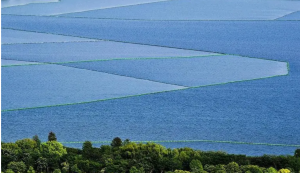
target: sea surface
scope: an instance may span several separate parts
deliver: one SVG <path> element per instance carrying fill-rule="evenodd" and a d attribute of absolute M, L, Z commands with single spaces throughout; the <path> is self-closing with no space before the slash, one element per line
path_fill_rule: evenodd
<path fill-rule="evenodd" d="M 85 102 L 130 96 L 135 95 L 181 89 L 184 87 L 138 79 L 104 73 L 83 69 L 74 68 L 57 65 L 42 64 L 44 65 L 31 65 L 7 67 L 2 68 L 2 82 L 5 83 L 2 87 L 2 110 L 20 109 L 58 105 Z"/>
<path fill-rule="evenodd" d="M 288 73 L 288 67 L 286 62 L 282 62 L 243 57 L 228 55 L 221 56 L 208 56 L 204 57 L 182 58 L 151 59 L 128 60 L 112 61 L 84 62 L 65 64 L 66 66 L 96 71 L 142 79 L 146 79 L 151 81 L 155 81 L 177 85 L 192 87 L 225 83 L 230 82 L 263 78 L 289 74 Z"/>
<path fill-rule="evenodd" d="M 109 61 L 30 65 L 21 63 L 20 66 L 2 67 L 2 142 L 11 142 L 38 134 L 42 140 L 46 142 L 49 131 L 54 131 L 58 139 L 66 145 L 81 148 L 81 142 L 87 141 L 111 141 L 115 136 L 136 141 L 160 141 L 165 147 L 190 147 L 203 150 L 221 150 L 229 153 L 253 155 L 273 154 L 278 155 L 293 154 L 300 144 L 300 50 L 300 25 L 299 21 L 281 20 L 259 21 L 246 20 L 242 21 L 168 21 L 101 19 L 63 17 L 19 16 L 31 12 L 43 15 L 72 12 L 84 9 L 67 8 L 71 11 L 58 11 L 66 8 L 67 2 L 56 12 L 52 6 L 48 10 L 29 10 L 41 5 L 34 4 L 22 7 L 13 7 L 2 10 L 5 14 L 9 11 L 15 15 L 2 15 L 2 28 L 17 30 L 21 32 L 40 32 L 37 34 L 50 34 L 83 39 L 92 39 L 93 41 L 61 43 L 21 44 L 2 45 L 2 58 L 6 56 L 7 65 L 13 65 L 19 61 L 48 63 L 91 60 L 109 60 Z M 183 86 L 198 86 L 197 80 L 212 82 L 212 76 L 220 80 L 229 79 L 230 83 L 189 88 Z M 165 58 L 179 54 L 183 56 L 211 56 L 196 58 Z M 90 4 L 85 9 L 101 8 L 110 5 Z M 256 80 L 236 81 L 236 77 L 241 76 Z M 270 13 L 269 18 L 281 17 L 282 13 Z M 127 60 L 113 60 L 125 53 Z M 234 142 L 246 142 L 249 144 L 234 144 Z M 202 64 L 201 58 L 211 65 Z M 198 140 L 198 142 L 190 142 L 185 140 Z M 219 141 L 233 141 L 226 144 Z M 206 72 L 200 75 L 199 70 Z M 211 142 L 202 142 L 207 139 Z M 95 142 L 95 146 L 101 145 Z M 110 4 L 116 6 L 121 4 Z M 170 140 L 175 142 L 165 142 Z M 263 77 L 269 78 L 257 79 Z"/>
<path fill-rule="evenodd" d="M 31 32 L 22 31 L 7 29 L 2 29 L 1 32 L 2 32 L 1 39 L 1 44 L 12 44 L 39 43 L 45 43 L 49 42 L 53 43 L 54 42 L 72 42 L 89 41 L 93 41 L 92 39 L 88 39 L 76 37 L 72 37 L 59 35 L 47 34 L 43 33 Z M 2 56 L 4 51 L 2 51 Z"/>
<path fill-rule="evenodd" d="M 1 0 L 1 8 L 3 8 L 17 6 L 25 5 L 35 3 L 48 3 L 59 2 L 59 0 Z"/>
<path fill-rule="evenodd" d="M 79 12 L 91 10 L 100 9 L 119 7 L 133 5 L 148 3 L 159 2 L 165 0 L 128 0 L 124 1 L 116 0 L 100 0 L 102 1 L 96 0 L 98 1 L 92 0 L 62 0 L 57 3 L 35 4 L 26 5 L 22 6 L 15 7 L 3 8 L 1 13 L 4 14 L 26 15 L 53 15 L 69 13 Z M 33 0 L 26 0 L 29 1 L 35 1 Z"/>
<path fill-rule="evenodd" d="M 178 57 L 188 57 L 205 56 L 218 55 L 217 53 L 213 53 L 207 52 L 190 50 L 178 49 L 144 45 L 124 43 L 117 42 L 88 40 L 84 42 L 76 41 L 82 39 L 77 37 L 69 37 L 71 38 L 70 42 L 66 43 L 55 43 L 33 44 L 18 44 L 2 45 L 2 58 L 7 59 L 28 61 L 43 62 L 49 62 L 56 63 L 85 61 L 102 60 L 127 59 L 167 58 Z M 35 36 L 41 36 L 38 38 L 43 38 L 43 36 L 37 35 Z"/>
<path fill-rule="evenodd" d="M 116 135 L 124 139 L 153 141 L 157 140 L 217 140 L 236 141 L 278 144 L 299 144 L 299 109 L 299 80 L 294 80 L 291 75 L 272 78 L 205 87 L 133 97 L 92 103 L 24 110 L 18 111 L 2 112 L 2 129 L 2 141 L 14 141 L 21 138 L 30 137 L 36 134 L 40 136 L 42 140 L 46 140 L 46 134 L 50 131 L 54 131 L 57 135 L 59 141 L 72 142 L 89 140 L 94 141 L 101 141 L 112 140 Z M 235 153 L 252 155 L 273 154 L 292 154 L 297 147 L 277 147 L 246 145 L 215 144 L 197 143 L 193 142 L 173 145 L 169 142 L 168 147 L 187 146 L 204 150 L 220 150 Z M 64 144 L 69 147 L 75 144 Z M 74 145 L 79 147 L 82 145 Z"/>
<path fill-rule="evenodd" d="M 300 20 L 300 11 L 297 11 L 286 15 L 282 17 L 277 19 L 278 20 Z"/>
<path fill-rule="evenodd" d="M 137 5 L 118 8 L 113 8 L 107 9 L 86 11 L 75 13 L 66 14 L 62 16 L 74 17 L 95 18 L 126 19 L 125 20 L 131 19 L 138 20 L 272 20 L 288 14 L 299 10 L 300 3 L 299 1 L 277 0 L 241 0 L 209 0 L 211 1 L 203 0 L 172 0 L 163 2 Z"/>

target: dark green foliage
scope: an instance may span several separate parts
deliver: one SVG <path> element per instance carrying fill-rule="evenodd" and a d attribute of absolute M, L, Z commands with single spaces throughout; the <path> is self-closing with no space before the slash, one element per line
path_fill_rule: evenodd
<path fill-rule="evenodd" d="M 34 135 L 32 139 L 36 142 L 36 143 L 38 147 L 40 146 L 41 142 L 38 136 L 39 135 L 35 135 L 35 137 Z"/>
<path fill-rule="evenodd" d="M 21 148 L 16 144 L 14 143 L 2 143 L 1 146 L 1 170 L 3 171 L 8 168 L 7 167 L 8 163 L 15 161 L 16 161 L 20 160 L 20 156 L 22 152 Z"/>
<path fill-rule="evenodd" d="M 122 146 L 122 140 L 118 137 L 117 137 L 113 139 L 111 145 L 113 147 L 118 147 Z"/>
<path fill-rule="evenodd" d="M 70 168 L 69 165 L 69 163 L 67 162 L 63 162 L 62 164 L 61 162 L 62 173 L 68 173 Z"/>
<path fill-rule="evenodd" d="M 195 159 L 191 161 L 190 164 L 190 169 L 191 171 L 197 173 L 195 172 L 200 173 L 202 170 L 203 172 L 203 167 L 201 162 L 198 160 Z"/>
<path fill-rule="evenodd" d="M 130 143 L 130 140 L 129 139 L 125 139 L 122 144 L 124 146 Z"/>
<path fill-rule="evenodd" d="M 129 173 L 145 173 L 144 169 L 141 167 L 142 168 L 137 168 L 134 166 L 130 168 Z"/>
<path fill-rule="evenodd" d="M 55 173 L 61 173 L 61 170 L 60 169 L 56 169 L 52 172 Z"/>
<path fill-rule="evenodd" d="M 84 142 L 82 149 L 78 149 L 65 147 L 60 143 L 54 140 L 43 143 L 40 142 L 37 136 L 32 139 L 27 139 L 19 140 L 15 143 L 2 143 L 1 148 L 1 155 L 2 172 L 11 173 L 42 173 L 40 172 L 49 173 L 96 173 L 100 172 L 107 173 L 146 173 L 150 172 L 155 173 L 162 173 L 167 172 L 171 173 L 178 172 L 205 173 L 277 173 L 277 170 L 287 173 L 290 169 L 292 173 L 299 173 L 300 167 L 300 158 L 298 155 L 299 150 L 296 150 L 294 156 L 272 156 L 266 155 L 258 157 L 248 157 L 244 155 L 234 155 L 223 152 L 203 152 L 198 150 L 194 150 L 190 148 L 168 149 L 159 144 L 151 143 L 144 144 L 140 143 L 134 143 L 127 140 L 123 141 L 119 138 L 115 138 L 110 145 L 103 145 L 99 148 L 93 147 L 92 143 L 88 141 Z M 56 139 L 54 132 L 51 139 Z"/>
<path fill-rule="evenodd" d="M 35 171 L 31 165 L 27 171 L 27 173 L 35 173 Z"/>
<path fill-rule="evenodd" d="M 26 167 L 25 163 L 21 161 L 22 162 L 10 162 L 7 167 L 7 168 L 12 170 L 13 171 L 17 173 L 25 173 L 26 171 Z"/>
<path fill-rule="evenodd" d="M 236 162 L 233 162 L 229 163 L 226 167 L 226 172 L 229 173 L 241 173 L 241 171 L 238 164 Z"/>
<path fill-rule="evenodd" d="M 83 144 L 82 150 L 82 154 L 84 158 L 90 158 L 91 154 L 92 156 L 93 150 L 92 143 L 89 141 L 85 141 Z"/>
<path fill-rule="evenodd" d="M 76 164 L 72 166 L 71 169 L 72 173 L 81 173 L 82 172 L 77 166 L 77 164 Z"/>
<path fill-rule="evenodd" d="M 243 172 L 251 171 L 249 172 L 253 173 L 263 173 L 261 168 L 259 166 L 253 165 L 245 165 L 247 166 L 242 166 L 242 168 L 241 168 Z"/>
<path fill-rule="evenodd" d="M 294 157 L 299 158 L 300 158 L 300 149 L 296 149 L 298 150 L 295 150 Z"/>
<path fill-rule="evenodd" d="M 51 132 L 50 132 L 48 136 L 48 141 L 57 141 L 57 139 L 55 133 Z"/>
<path fill-rule="evenodd" d="M 48 169 L 48 165 L 47 160 L 46 158 L 39 157 L 41 158 L 38 158 L 36 162 L 37 170 L 37 171 L 42 172 L 47 170 Z"/>
<path fill-rule="evenodd" d="M 14 173 L 14 171 L 10 169 L 8 169 L 4 172 L 7 173 Z"/>

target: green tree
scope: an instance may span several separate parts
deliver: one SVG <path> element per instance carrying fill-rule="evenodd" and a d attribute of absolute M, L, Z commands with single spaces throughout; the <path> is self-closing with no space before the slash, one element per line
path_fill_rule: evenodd
<path fill-rule="evenodd" d="M 206 164 L 204 167 L 204 170 L 208 172 L 213 172 L 215 170 L 215 166 L 214 165 L 210 165 Z"/>
<path fill-rule="evenodd" d="M 214 173 L 226 173 L 226 171 L 224 170 L 218 170 Z M 251 172 L 250 171 L 250 173 L 251 173 Z"/>
<path fill-rule="evenodd" d="M 174 173 L 191 173 L 189 171 L 177 170 L 175 170 Z"/>
<path fill-rule="evenodd" d="M 38 171 L 41 172 L 46 171 L 48 169 L 48 165 L 47 160 L 46 158 L 41 157 L 39 158 L 38 158 L 36 162 L 37 168 Z"/>
<path fill-rule="evenodd" d="M 37 147 L 36 141 L 35 141 L 31 139 L 24 139 L 16 141 L 16 144 L 21 148 L 23 152 L 26 150 L 32 151 L 33 149 Z"/>
<path fill-rule="evenodd" d="M 292 172 L 288 169 L 281 169 L 277 172 L 280 173 L 289 173 Z"/>
<path fill-rule="evenodd" d="M 35 173 L 35 171 L 31 165 L 27 171 L 27 173 Z"/>
<path fill-rule="evenodd" d="M 91 172 L 89 171 L 90 169 L 90 161 L 88 160 L 80 160 L 76 162 L 77 166 L 81 171 L 86 172 Z"/>
<path fill-rule="evenodd" d="M 300 158 L 300 149 L 296 149 L 294 153 L 294 157 L 299 158 Z"/>
<path fill-rule="evenodd" d="M 14 171 L 10 169 L 8 169 L 4 172 L 7 173 L 14 173 Z"/>
<path fill-rule="evenodd" d="M 66 162 L 61 163 L 62 171 L 62 173 L 68 173 L 69 171 L 69 164 L 66 160 Z"/>
<path fill-rule="evenodd" d="M 195 159 L 191 161 L 189 167 L 190 165 L 190 170 L 191 168 L 192 172 L 199 173 L 202 171 L 203 171 L 203 167 L 201 162 L 199 160 L 195 160 Z"/>
<path fill-rule="evenodd" d="M 140 168 L 139 169 L 134 166 L 130 168 L 129 173 L 145 173 L 144 169 L 142 167 Z"/>
<path fill-rule="evenodd" d="M 113 147 L 118 147 L 122 146 L 122 140 L 118 137 L 117 137 L 113 139 L 111 145 Z"/>
<path fill-rule="evenodd" d="M 89 141 L 85 141 L 83 144 L 82 151 L 83 157 L 89 159 L 87 158 L 91 158 L 92 153 L 93 155 L 93 150 L 92 143 Z"/>
<path fill-rule="evenodd" d="M 275 168 L 271 167 L 267 169 L 267 173 L 277 173 L 277 170 Z"/>
<path fill-rule="evenodd" d="M 19 156 L 22 155 L 22 151 L 20 147 L 17 144 L 13 143 L 2 143 L 1 146 L 1 170 L 3 170 L 7 169 L 8 162 L 9 163 L 13 161 L 17 161 L 19 160 Z"/>
<path fill-rule="evenodd" d="M 77 166 L 77 164 L 76 164 L 72 166 L 71 169 L 72 173 L 81 173 L 81 171 Z"/>
<path fill-rule="evenodd" d="M 41 147 L 40 148 L 41 154 L 44 156 L 57 157 L 61 157 L 66 154 L 67 154 L 67 151 L 66 150 L 61 143 L 54 141 L 49 141 L 45 143 L 42 143 Z"/>
<path fill-rule="evenodd" d="M 22 162 L 10 162 L 8 165 L 8 169 L 10 169 L 15 172 L 18 173 L 25 173 L 26 171 L 26 167 L 25 163 L 21 161 Z"/>
<path fill-rule="evenodd" d="M 38 147 L 40 146 L 41 142 L 41 141 L 38 136 L 39 135 L 35 135 L 35 137 L 34 135 L 32 139 L 36 142 L 36 143 Z"/>
<path fill-rule="evenodd" d="M 226 172 L 229 173 L 237 173 L 241 172 L 241 171 L 238 164 L 236 162 L 233 162 L 229 163 L 226 167 Z"/>
<path fill-rule="evenodd" d="M 226 170 L 224 165 L 220 164 L 219 164 L 215 166 L 215 168 L 214 172 L 217 173 L 226 173 Z"/>
<path fill-rule="evenodd" d="M 48 141 L 57 141 L 57 139 L 55 133 L 54 133 L 51 131 L 48 136 Z"/>
<path fill-rule="evenodd" d="M 53 173 L 61 173 L 61 170 L 59 169 L 55 169 Z"/>
<path fill-rule="evenodd" d="M 252 173 L 263 173 L 262 169 L 259 167 L 255 165 L 245 165 L 247 166 L 243 166 L 242 168 L 244 172 L 249 171 Z"/>
<path fill-rule="evenodd" d="M 16 141 L 16 143 L 20 148 L 22 151 L 22 153 L 20 155 L 19 153 L 20 161 L 22 161 L 28 166 L 34 166 L 34 163 L 37 158 L 38 158 L 39 152 L 38 150 L 36 141 L 35 141 L 31 139 L 24 139 Z"/>
<path fill-rule="evenodd" d="M 51 170 L 52 172 L 54 169 L 58 169 L 59 167 L 60 162 L 59 162 L 61 157 L 67 153 L 66 149 L 64 148 L 62 144 L 56 141 L 49 141 L 45 143 L 42 143 L 40 147 L 40 151 L 42 156 L 43 157 L 47 159 L 48 166 Z"/>
<path fill-rule="evenodd" d="M 122 144 L 124 146 L 128 145 L 130 142 L 130 140 L 129 139 L 125 139 Z"/>

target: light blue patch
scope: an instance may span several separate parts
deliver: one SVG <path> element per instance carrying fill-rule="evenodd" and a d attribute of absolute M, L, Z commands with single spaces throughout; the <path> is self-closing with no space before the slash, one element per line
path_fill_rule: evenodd
<path fill-rule="evenodd" d="M 142 80 L 96 72 L 82 69 L 78 69 L 56 65 L 36 65 L 34 66 L 23 66 L 2 68 L 2 110 L 27 108 L 57 105 L 64 104 L 68 104 L 98 100 L 107 99 L 158 92 L 170 90 L 182 89 L 183 87 Z"/>
<path fill-rule="evenodd" d="M 189 87 L 210 85 L 230 82 L 256 79 L 288 74 L 287 63 L 283 62 L 272 61 L 259 59 L 234 56 L 227 55 L 227 56 L 200 57 L 196 58 L 157 59 L 137 60 L 104 61 L 100 62 L 73 63 L 65 65 L 69 66 L 86 69 L 131 77 L 138 78 L 184 86 L 189 86 Z"/>
<path fill-rule="evenodd" d="M 54 15 L 68 13 L 80 12 L 90 10 L 101 9 L 117 7 L 124 6 L 141 4 L 146 3 L 159 2 L 165 0 L 128 0 L 124 1 L 120 0 L 62 0 L 57 3 L 37 4 L 31 4 L 23 6 L 21 6 L 6 8 L 2 9 L 2 14 L 8 14 L 29 15 Z"/>
<path fill-rule="evenodd" d="M 1 44 L 14 44 L 19 43 L 37 43 L 56 42 L 70 42 L 89 41 L 93 41 L 92 39 L 88 39 L 75 37 L 64 36 L 58 35 L 48 34 L 42 33 L 30 32 L 14 30 L 6 29 L 2 29 L 1 32 Z"/>
<path fill-rule="evenodd" d="M 276 20 L 300 20 L 300 11 L 299 11 L 292 13 L 279 18 Z"/>
<path fill-rule="evenodd" d="M 1 0 L 1 8 L 11 7 L 15 6 L 24 5 L 35 3 L 48 3 L 59 2 L 59 0 Z"/>
<path fill-rule="evenodd" d="M 95 39 L 101 39 L 152 45 L 189 49 L 239 55 L 250 57 L 254 57 L 278 60 L 287 61 L 296 57 L 300 57 L 300 23 L 296 21 L 195 21 L 191 22 L 165 21 L 134 21 L 112 20 L 89 19 L 67 18 L 43 17 L 21 16 L 14 16 L 2 15 L 2 27 L 60 34 L 85 37 Z M 294 62 L 299 64 L 299 61 Z"/>
<path fill-rule="evenodd" d="M 23 65 L 39 64 L 41 63 L 30 62 L 22 61 L 8 60 L 3 60 L 2 58 L 1 62 L 1 66 L 8 66 Z"/>
<path fill-rule="evenodd" d="M 4 45 L 2 45 L 2 57 L 6 59 L 29 61 L 44 62 L 66 62 L 81 61 L 104 60 L 120 59 L 149 58 L 163 58 L 178 57 L 203 56 L 216 55 L 216 53 L 212 53 L 206 52 L 189 50 L 166 48 L 162 47 L 132 44 L 114 42 L 104 41 L 98 41 L 96 42 L 87 42 L 65 43 L 55 43 L 33 44 Z"/>
<path fill-rule="evenodd" d="M 73 17 L 100 18 L 131 19 L 150 20 L 272 20 L 274 19 L 292 12 L 300 10 L 300 1 L 267 0 L 197 0 L 173 0 L 157 3 L 146 4 L 124 7 L 89 11 L 64 15 L 64 16 Z"/>

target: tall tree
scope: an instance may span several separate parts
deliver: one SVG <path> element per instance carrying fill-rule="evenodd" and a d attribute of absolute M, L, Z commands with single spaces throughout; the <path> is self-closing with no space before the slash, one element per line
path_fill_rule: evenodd
<path fill-rule="evenodd" d="M 40 146 L 41 142 L 41 141 L 38 136 L 39 135 L 35 135 L 35 137 L 34 135 L 32 139 L 36 142 L 36 143 L 38 147 Z"/>
<path fill-rule="evenodd" d="M 113 147 L 118 147 L 122 146 L 122 140 L 118 137 L 117 137 L 113 139 L 111 145 Z"/>
<path fill-rule="evenodd" d="M 300 158 L 300 149 L 296 149 L 294 155 L 294 157 L 299 158 Z"/>
<path fill-rule="evenodd" d="M 51 131 L 48 136 L 48 141 L 57 141 L 57 139 L 55 133 L 54 133 Z"/>
<path fill-rule="evenodd" d="M 92 143 L 89 141 L 85 141 L 83 144 L 82 150 L 83 154 L 83 157 L 89 159 L 92 154 L 93 154 L 93 150 Z"/>

